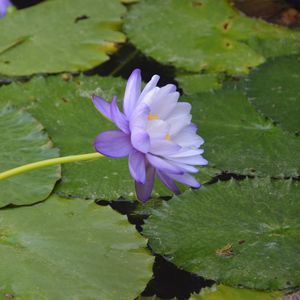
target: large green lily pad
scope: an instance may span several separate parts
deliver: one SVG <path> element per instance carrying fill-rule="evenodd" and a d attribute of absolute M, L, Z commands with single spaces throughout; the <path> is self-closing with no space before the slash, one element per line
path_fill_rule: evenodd
<path fill-rule="evenodd" d="M 300 160 L 300 140 L 294 136 L 283 131 L 261 116 L 249 102 L 241 89 L 238 89 L 230 84 L 223 89 L 206 93 L 194 93 L 193 95 L 184 97 L 186 100 L 190 101 L 193 107 L 193 120 L 199 127 L 201 134 L 206 142 L 204 145 L 205 153 L 205 158 L 209 161 L 209 165 L 224 171 L 248 175 L 283 177 L 299 176 Z M 195 86 L 193 91 L 197 88 L 196 82 L 192 81 Z"/>
<path fill-rule="evenodd" d="M 126 82 L 119 78 L 81 77 L 66 82 L 59 76 L 45 79 L 41 77 L 36 78 L 25 84 L 15 83 L 2 87 L 0 95 L 0 102 L 4 99 L 9 99 L 17 105 L 24 106 L 38 119 L 42 121 L 54 142 L 60 148 L 62 156 L 89 153 L 94 151 L 93 142 L 97 134 L 103 131 L 114 129 L 113 125 L 98 112 L 92 103 L 90 96 L 94 93 L 110 101 L 113 95 L 118 95 L 121 101 Z M 62 166 L 62 179 L 57 187 L 55 192 L 68 196 L 96 199 L 114 200 L 120 197 L 131 199 L 136 199 L 133 179 L 129 174 L 127 158 L 122 159 L 100 158 L 102 159 L 85 162 L 66 164 Z M 165 187 L 157 182 L 153 192 L 153 197 L 172 195 Z M 202 168 L 196 177 L 203 183 L 209 180 L 214 170 Z"/>
<path fill-rule="evenodd" d="M 151 269 L 153 258 L 146 249 L 146 242 L 127 221 L 126 217 L 115 212 L 109 207 L 99 206 L 90 201 L 64 199 L 52 195 L 46 202 L 30 207 L 25 207 L 0 211 L 0 253 L 2 258 L 0 264 L 1 268 L 0 277 L 0 298 L 13 297 L 17 299 L 123 299 L 134 299 L 145 287 L 152 274 Z"/>
<path fill-rule="evenodd" d="M 154 252 L 164 255 L 177 266 L 186 270 L 231 286 L 242 286 L 250 288 L 274 290 L 300 286 L 300 244 L 299 240 L 300 232 L 300 187 L 298 182 L 289 180 L 283 181 L 279 180 L 271 181 L 267 179 L 249 180 L 238 182 L 234 181 L 217 183 L 196 191 L 188 191 L 166 203 L 160 208 L 152 211 L 152 215 L 146 222 L 143 233 L 149 240 L 150 245 Z"/>
<path fill-rule="evenodd" d="M 215 285 L 210 288 L 205 288 L 201 290 L 200 294 L 193 294 L 189 300 L 278 300 L 284 294 L 281 292 L 268 292 L 248 289 L 240 288 L 233 288 L 228 286 L 222 285 Z"/>
<path fill-rule="evenodd" d="M 207 73 L 209 74 L 195 74 L 181 75 L 177 75 L 176 80 L 179 84 L 181 88 L 185 91 L 185 94 L 191 95 L 195 93 L 203 92 L 207 92 L 213 90 L 215 90 L 221 88 L 222 84 L 220 83 L 221 79 L 215 74 Z"/>
<path fill-rule="evenodd" d="M 153 0 L 151 1 L 142 1 L 133 7 L 125 21 L 125 29 L 132 43 L 146 54 L 161 62 L 171 64 L 180 69 L 195 72 L 205 69 L 214 72 L 226 71 L 231 74 L 239 74 L 248 73 L 250 67 L 256 66 L 264 62 L 266 57 L 300 52 L 299 44 L 300 32 L 267 23 L 261 20 L 249 18 L 237 11 L 228 0 Z"/>
<path fill-rule="evenodd" d="M 281 57 L 270 61 L 260 67 L 247 78 L 247 94 L 252 104 L 264 115 L 270 118 L 277 123 L 283 128 L 293 133 L 300 133 L 300 88 L 299 84 L 300 76 L 299 72 L 300 66 L 300 55 L 295 56 Z"/>
<path fill-rule="evenodd" d="M 17 110 L 10 105 L 3 102 L 0 105 L 0 173 L 13 168 L 21 166 L 25 164 L 55 157 L 59 156 L 59 152 L 57 148 L 53 148 L 52 144 L 48 136 L 43 130 L 43 126 L 28 113 L 23 111 Z M 5 179 L 0 181 L 0 208 L 9 204 L 19 205 L 30 204 L 46 199 L 45 198 L 50 194 L 54 187 L 55 182 L 60 178 L 60 166 L 55 166 L 34 171 Z"/>
<path fill-rule="evenodd" d="M 124 42 L 125 36 L 120 31 L 122 21 L 121 19 L 125 12 L 125 7 L 117 0 L 84 0 L 52 0 L 21 10 L 17 11 L 8 18 L 3 18 L 0 22 L 0 74 L 11 76 L 29 75 L 35 73 L 55 73 L 65 71 L 77 71 L 86 70 L 102 63 L 108 59 L 108 54 L 115 52 L 118 47 L 117 43 Z"/>

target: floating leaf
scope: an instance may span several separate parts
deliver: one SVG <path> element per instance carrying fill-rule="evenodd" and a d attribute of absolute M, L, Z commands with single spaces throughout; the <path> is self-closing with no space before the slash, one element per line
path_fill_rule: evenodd
<path fill-rule="evenodd" d="M 267 292 L 255 290 L 240 288 L 233 288 L 228 286 L 222 285 L 218 285 L 211 288 L 205 288 L 201 290 L 200 294 L 193 294 L 189 300 L 279 300 L 279 297 L 282 296 L 282 292 Z"/>
<path fill-rule="evenodd" d="M 125 12 L 125 7 L 117 0 L 108 1 L 104 0 L 51 0 L 16 12 L 9 17 L 1 20 L 0 45 L 0 74 L 15 76 L 30 75 L 34 73 L 54 73 L 66 71 L 74 72 L 89 69 L 104 62 L 108 59 L 108 54 L 115 52 L 118 48 L 117 43 L 124 42 L 125 36 L 119 31 L 122 23 L 121 19 Z"/>
<path fill-rule="evenodd" d="M 52 148 L 52 144 L 47 135 L 43 130 L 42 125 L 33 118 L 29 113 L 22 111 L 18 111 L 11 106 L 4 103 L 0 103 L 0 138 L 1 142 L 0 151 L 0 172 L 6 171 L 13 168 L 29 163 L 59 156 L 58 148 Z M 4 180 L 0 180 L 0 208 L 9 204 L 19 205 L 30 204 L 46 199 L 54 187 L 55 182 L 60 178 L 60 166 L 50 167 L 9 178 Z"/>
<path fill-rule="evenodd" d="M 185 92 L 188 95 L 201 92 L 208 92 L 208 91 L 217 89 L 221 88 L 221 84 L 217 75 L 215 74 L 198 74 L 194 75 L 180 75 L 175 78 L 179 82 L 180 86 Z"/>
<path fill-rule="evenodd" d="M 179 267 L 207 278 L 214 279 L 227 285 L 269 290 L 299 287 L 300 283 L 300 245 L 299 241 L 300 231 L 300 186 L 298 182 L 286 181 L 254 180 L 233 181 L 214 184 L 196 191 L 188 191 L 166 203 L 160 208 L 152 211 L 152 215 L 146 222 L 143 233 L 149 240 L 150 245 L 154 252 L 164 255 L 171 261 Z"/>
<path fill-rule="evenodd" d="M 105 119 L 95 108 L 90 98 L 91 94 L 96 94 L 108 100 L 114 95 L 118 95 L 122 99 L 125 81 L 117 78 L 85 77 L 76 78 L 72 81 L 65 81 L 58 77 L 51 77 L 47 79 L 41 78 L 36 78 L 25 84 L 16 83 L 1 88 L 0 99 L 9 99 L 17 105 L 24 106 L 38 119 L 42 121 L 54 142 L 61 150 L 61 155 L 73 155 L 94 152 L 93 143 L 96 135 L 103 131 L 114 129 L 112 123 Z M 129 173 L 127 158 L 121 159 L 104 158 L 94 161 L 69 164 L 62 165 L 62 179 L 57 187 L 56 191 L 66 196 L 81 197 L 95 199 L 115 200 L 120 197 L 135 199 L 134 182 Z M 157 182 L 154 188 L 153 197 L 171 195 L 170 191 Z M 215 171 L 210 169 L 202 168 L 197 177 L 203 183 L 209 180 Z"/>
<path fill-rule="evenodd" d="M 285 129 L 293 133 L 300 133 L 300 85 L 299 87 L 300 76 L 299 72 L 300 66 L 300 55 L 295 56 L 283 57 L 267 62 L 248 77 L 247 84 L 248 86 L 247 93 L 250 98 L 251 103 L 266 116 L 270 118 Z"/>
<path fill-rule="evenodd" d="M 125 25 L 125 29 L 132 43 L 146 54 L 161 62 L 171 64 L 181 69 L 196 72 L 205 69 L 215 72 L 225 71 L 231 74 L 249 73 L 249 68 L 261 64 L 267 57 L 300 52 L 299 44 L 300 32 L 270 24 L 258 19 L 252 19 L 243 15 L 233 8 L 229 0 L 189 0 L 185 1 L 179 0 L 153 0 L 151 1 L 141 1 L 130 10 Z"/>
<path fill-rule="evenodd" d="M 276 127 L 270 122 L 262 118 L 248 101 L 243 92 L 228 85 L 224 89 L 209 93 L 195 94 L 184 99 L 190 101 L 193 107 L 193 121 L 199 126 L 201 134 L 206 142 L 204 145 L 205 153 L 205 157 L 209 162 L 210 166 L 225 171 L 247 175 L 248 174 L 262 176 L 287 177 L 298 176 L 300 165 L 300 140 Z M 195 86 L 192 90 L 196 90 L 196 82 Z"/>
<path fill-rule="evenodd" d="M 38 204 L 32 207 L 25 207 L 0 211 L 0 252 L 1 256 L 0 291 L 0 297 L 4 299 L 6 294 L 17 299 L 119 299 L 133 299 L 144 289 L 152 274 L 151 269 L 153 258 L 145 248 L 146 242 L 127 221 L 126 217 L 118 214 L 109 207 L 99 206 L 90 201 L 64 199 L 52 196 L 46 202 Z"/>

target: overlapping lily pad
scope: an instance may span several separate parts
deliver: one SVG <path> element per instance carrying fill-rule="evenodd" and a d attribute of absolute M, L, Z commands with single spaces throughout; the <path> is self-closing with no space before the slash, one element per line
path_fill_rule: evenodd
<path fill-rule="evenodd" d="M 300 85 L 299 87 L 300 76 L 299 72 L 300 66 L 300 55 L 283 57 L 272 60 L 260 67 L 247 78 L 247 94 L 251 102 L 261 113 L 270 118 L 277 123 L 283 128 L 293 133 L 300 133 Z"/>
<path fill-rule="evenodd" d="M 9 99 L 17 105 L 24 106 L 38 119 L 42 121 L 54 142 L 61 150 L 61 155 L 70 155 L 94 152 L 93 141 L 98 133 L 114 128 L 111 122 L 105 119 L 93 106 L 90 96 L 94 93 L 108 100 L 114 95 L 118 95 L 121 100 L 125 84 L 123 79 L 94 77 L 81 77 L 68 81 L 64 81 L 61 76 L 47 78 L 36 78 L 25 84 L 13 84 L 1 88 L 0 99 Z M 101 158 L 103 159 L 86 162 L 67 164 L 62 166 L 62 179 L 55 192 L 67 195 L 95 199 L 115 200 L 120 197 L 135 199 L 134 183 L 128 171 L 127 158 L 119 159 Z M 171 193 L 158 182 L 154 187 L 153 197 L 171 195 Z M 197 176 L 202 183 L 210 179 L 214 171 L 203 169 Z"/>
<path fill-rule="evenodd" d="M 178 75 L 176 78 L 180 86 L 185 92 L 185 94 L 191 95 L 192 94 L 202 92 L 207 92 L 213 90 L 215 90 L 221 88 L 222 84 L 221 85 L 221 80 L 216 74 L 212 74 L 208 73 L 210 74 L 202 74 Z"/>
<path fill-rule="evenodd" d="M 0 211 L 0 251 L 1 255 L 0 290 L 0 296 L 7 299 L 9 294 L 11 298 L 22 299 L 111 299 L 134 299 L 145 287 L 152 274 L 151 269 L 153 258 L 145 248 L 146 242 L 127 221 L 126 217 L 118 214 L 109 207 L 99 206 L 92 202 L 77 199 L 70 200 L 52 196 L 45 202 L 34 206 Z"/>
<path fill-rule="evenodd" d="M 3 18 L 0 22 L 0 74 L 11 76 L 29 75 L 35 73 L 55 73 L 65 71 L 75 71 L 86 70 L 102 63 L 108 59 L 108 54 L 115 52 L 118 47 L 117 43 L 124 42 L 125 36 L 120 31 L 122 21 L 121 19 L 125 12 L 125 7 L 117 0 L 84 0 L 54 0 L 44 2 L 29 8 L 17 11 L 8 18 Z"/>
<path fill-rule="evenodd" d="M 13 168 L 21 166 L 25 164 L 59 156 L 59 152 L 57 148 L 53 148 L 52 144 L 48 136 L 43 130 L 43 126 L 32 117 L 29 113 L 15 109 L 3 101 L 0 105 L 0 173 Z M 55 166 L 42 169 L 2 180 L 0 180 L 0 208 L 9 204 L 19 205 L 24 204 L 31 204 L 45 199 L 50 194 L 54 187 L 55 182 L 60 178 L 60 166 Z"/>
<path fill-rule="evenodd" d="M 153 251 L 165 256 L 179 267 L 202 276 L 213 279 L 230 286 L 242 286 L 250 288 L 275 290 L 300 286 L 300 245 L 299 241 L 300 229 L 300 187 L 299 182 L 275 180 L 254 180 L 234 181 L 217 183 L 196 191 L 189 191 L 165 204 L 161 208 L 152 211 L 153 215 L 146 221 L 143 233 L 148 238 Z"/>
<path fill-rule="evenodd" d="M 154 0 L 152 1 L 142 1 L 133 7 L 129 13 L 125 23 L 125 29 L 132 43 L 146 54 L 163 63 L 169 63 L 180 69 L 195 72 L 205 69 L 214 72 L 226 71 L 231 74 L 237 74 L 248 73 L 250 67 L 256 66 L 264 62 L 266 57 L 300 52 L 299 45 L 300 32 L 267 23 L 261 20 L 249 18 L 237 11 L 228 0 L 189 0 L 185 1 L 179 0 Z"/>
<path fill-rule="evenodd" d="M 193 120 L 199 126 L 199 130 L 206 142 L 204 145 L 205 153 L 205 158 L 209 160 L 209 165 L 225 171 L 247 175 L 253 175 L 264 176 L 268 175 L 276 177 L 290 177 L 299 175 L 300 161 L 300 141 L 294 136 L 274 126 L 271 121 L 264 119 L 254 108 L 249 102 L 242 90 L 236 88 L 231 84 L 222 89 L 206 93 L 195 94 L 184 98 L 191 102 L 193 107 Z M 194 90 L 198 88 L 194 81 Z"/>
<path fill-rule="evenodd" d="M 233 288 L 228 286 L 222 285 L 217 285 L 219 286 L 214 286 L 210 288 L 205 288 L 201 290 L 200 294 L 193 294 L 190 299 L 191 300 L 247 300 L 278 300 L 284 294 L 281 292 L 267 292 L 255 290 L 240 288 Z"/>

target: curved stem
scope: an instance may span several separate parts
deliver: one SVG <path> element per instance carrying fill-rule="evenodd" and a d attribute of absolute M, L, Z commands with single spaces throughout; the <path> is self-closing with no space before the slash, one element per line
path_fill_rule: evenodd
<path fill-rule="evenodd" d="M 96 159 L 104 157 L 103 155 L 97 152 L 92 153 L 79 155 L 74 155 L 56 158 L 50 159 L 45 160 L 28 164 L 15 168 L 9 170 L 4 172 L 0 173 L 0 180 L 1 180 L 17 175 L 30 171 L 50 166 L 67 163 L 76 162 L 80 161 Z"/>

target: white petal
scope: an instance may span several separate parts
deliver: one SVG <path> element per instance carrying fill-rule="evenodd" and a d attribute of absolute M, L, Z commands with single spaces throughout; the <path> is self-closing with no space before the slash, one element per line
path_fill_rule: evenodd
<path fill-rule="evenodd" d="M 182 158 L 186 157 L 199 155 L 203 153 L 205 151 L 202 149 L 196 149 L 182 148 L 181 150 L 174 154 L 170 155 L 170 157 L 175 159 L 176 158 Z"/>
<path fill-rule="evenodd" d="M 186 102 L 178 102 L 176 105 L 176 106 L 167 118 L 168 119 L 176 118 L 177 116 L 188 115 L 190 114 L 191 108 L 191 104 Z"/>
<path fill-rule="evenodd" d="M 147 153 L 146 156 L 147 159 L 152 166 L 158 169 L 168 173 L 171 174 L 179 174 L 179 175 L 184 173 L 182 170 L 170 162 L 169 162 L 166 160 L 157 156 Z"/>
<path fill-rule="evenodd" d="M 196 132 L 194 125 L 192 124 L 193 125 L 186 126 L 175 135 L 172 138 L 173 140 L 181 146 L 184 147 L 192 147 L 199 148 L 204 142 L 204 140 L 194 132 Z"/>
<path fill-rule="evenodd" d="M 175 109 L 176 109 L 177 102 L 179 98 L 179 94 L 178 92 L 166 93 L 162 90 L 167 87 L 168 86 L 161 88 L 159 92 L 157 94 L 154 101 L 151 103 L 150 107 L 152 114 L 156 115 L 161 119 L 165 120 L 169 114 Z"/>
<path fill-rule="evenodd" d="M 153 89 L 149 90 L 150 91 L 146 93 L 143 97 L 142 101 L 139 103 L 143 103 L 147 104 L 150 108 L 152 103 L 156 98 L 156 96 L 158 92 L 161 89 L 158 87 L 154 87 Z"/>
<path fill-rule="evenodd" d="M 156 87 L 157 84 L 160 78 L 160 76 L 159 75 L 155 75 L 153 76 L 152 76 L 151 80 L 147 83 L 142 92 L 140 96 L 138 102 L 143 101 L 144 96 L 151 90 Z"/>
<path fill-rule="evenodd" d="M 181 147 L 173 142 L 171 141 L 166 140 L 162 139 L 152 139 L 150 143 L 151 144 L 149 152 L 156 155 L 163 156 L 167 156 L 171 154 L 176 153 L 180 150 Z"/>
<path fill-rule="evenodd" d="M 176 158 L 168 157 L 169 161 L 173 161 L 174 162 L 186 164 L 193 165 L 207 165 L 208 163 L 209 162 L 200 155 L 196 155 L 194 156 L 180 157 Z"/>
<path fill-rule="evenodd" d="M 182 103 L 177 103 L 176 107 L 175 107 L 166 120 L 170 125 L 171 127 L 170 131 L 170 135 L 173 137 L 174 136 L 181 130 L 188 125 L 190 125 L 191 119 L 192 117 L 190 113 L 189 113 L 191 109 L 191 105 L 190 104 L 185 102 L 180 102 Z"/>
<path fill-rule="evenodd" d="M 168 176 L 177 181 L 195 188 L 200 188 L 201 186 L 201 185 L 194 177 L 187 173 L 186 173 L 182 175 L 178 175 L 170 173 L 169 172 Z"/>
<path fill-rule="evenodd" d="M 151 120 L 153 121 L 148 121 L 146 129 L 151 139 L 165 139 L 165 138 L 168 133 L 170 129 L 170 126 L 165 121 L 159 120 Z"/>
<path fill-rule="evenodd" d="M 193 166 L 188 164 L 179 162 L 178 160 L 174 161 L 168 160 L 168 161 L 173 163 L 173 164 L 181 169 L 185 172 L 195 173 L 199 172 L 199 170 Z"/>

